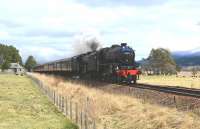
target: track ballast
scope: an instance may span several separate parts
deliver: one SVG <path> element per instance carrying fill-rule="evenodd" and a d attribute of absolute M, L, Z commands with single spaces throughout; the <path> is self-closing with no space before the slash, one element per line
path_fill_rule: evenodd
<path fill-rule="evenodd" d="M 145 89 L 157 91 L 162 92 L 169 93 L 177 95 L 188 96 L 198 98 L 200 98 L 200 89 L 190 88 L 181 87 L 177 86 L 163 86 L 157 85 L 141 84 L 135 84 L 131 86 L 133 87 L 143 89 Z"/>

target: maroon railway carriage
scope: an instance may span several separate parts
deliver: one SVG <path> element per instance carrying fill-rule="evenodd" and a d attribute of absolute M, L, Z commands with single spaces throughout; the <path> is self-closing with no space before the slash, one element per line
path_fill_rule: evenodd
<path fill-rule="evenodd" d="M 36 66 L 34 70 L 35 72 L 52 73 L 59 73 L 64 74 L 68 76 L 79 78 L 93 79 L 104 80 L 119 82 L 136 83 L 136 81 L 140 73 L 136 68 L 135 57 L 135 53 L 133 49 L 129 47 L 126 43 L 122 43 L 121 45 L 114 45 L 110 47 L 99 49 L 101 50 L 90 52 L 69 58 L 55 61 L 51 62 L 41 65 Z"/>

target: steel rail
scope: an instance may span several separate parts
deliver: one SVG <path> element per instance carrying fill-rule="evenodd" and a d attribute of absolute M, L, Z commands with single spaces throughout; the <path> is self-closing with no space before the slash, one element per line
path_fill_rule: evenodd
<path fill-rule="evenodd" d="M 191 88 L 187 88 L 175 86 L 166 86 L 162 85 L 164 86 L 157 85 L 141 84 L 135 84 L 130 86 L 135 88 L 146 89 L 151 90 L 167 93 L 169 93 L 177 95 L 188 96 L 198 98 L 200 98 L 200 89 Z"/>

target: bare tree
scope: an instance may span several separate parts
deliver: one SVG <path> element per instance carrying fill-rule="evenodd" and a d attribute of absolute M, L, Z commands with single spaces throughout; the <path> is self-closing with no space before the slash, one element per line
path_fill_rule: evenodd
<path fill-rule="evenodd" d="M 196 76 L 198 72 L 198 67 L 195 67 L 195 65 L 192 69 L 192 76 L 195 77 L 196 77 Z"/>

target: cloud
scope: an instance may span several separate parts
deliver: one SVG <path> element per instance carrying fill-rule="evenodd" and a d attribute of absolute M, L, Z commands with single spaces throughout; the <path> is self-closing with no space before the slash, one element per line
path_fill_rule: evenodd
<path fill-rule="evenodd" d="M 184 50 L 199 47 L 200 40 L 199 36 L 200 30 L 196 23 L 199 21 L 200 13 L 200 1 L 192 0 L 186 0 L 182 1 L 176 0 L 132 0 L 117 1 L 111 0 L 106 1 L 104 0 L 91 1 L 75 0 L 36 0 L 32 1 L 22 0 L 17 1 L 9 0 L 0 3 L 0 41 L 3 41 L 10 45 L 14 45 L 21 50 L 20 51 L 25 58 L 30 54 L 35 55 L 41 61 L 45 60 L 46 61 L 56 59 L 70 55 L 73 55 L 73 43 L 77 41 L 73 40 L 77 36 L 88 32 L 88 30 L 101 36 L 101 41 L 104 47 L 110 46 L 117 43 L 126 42 L 136 50 L 136 58 L 139 59 L 148 55 L 152 47 L 165 47 L 174 50 Z M 45 53 L 46 50 L 48 54 Z"/>
<path fill-rule="evenodd" d="M 33 55 L 39 64 L 40 63 L 44 63 L 50 61 L 56 60 L 69 57 L 73 55 L 71 52 L 67 52 L 67 50 L 70 50 L 71 51 L 69 47 L 68 49 L 66 44 L 66 46 L 61 46 L 64 48 L 59 48 L 53 45 L 49 46 L 50 47 L 44 46 L 34 46 L 30 45 L 25 47 L 23 45 L 19 50 L 24 52 L 20 54 L 23 56 L 23 60 L 25 61 L 28 57 L 29 55 Z"/>
<path fill-rule="evenodd" d="M 70 32 L 66 30 L 57 30 L 45 29 L 47 30 L 43 29 L 37 29 L 33 30 L 27 30 L 23 32 L 17 32 L 13 34 L 17 36 L 32 37 L 43 37 L 56 38 L 60 38 L 65 37 L 63 38 L 69 37 L 73 37 L 75 33 L 74 32 Z"/>
<path fill-rule="evenodd" d="M 48 47 L 32 47 L 27 50 L 29 51 L 25 51 L 23 52 L 27 54 L 25 55 L 34 55 L 35 59 L 36 57 L 37 62 L 41 63 L 45 63 L 46 61 L 50 61 L 52 60 L 53 62 L 54 58 L 55 57 L 59 59 L 60 58 L 64 58 L 65 54 L 64 52 L 63 54 L 63 51 L 58 50 L 54 48 Z M 25 58 L 27 58 L 26 56 Z"/>
<path fill-rule="evenodd" d="M 131 6 L 129 5 L 134 6 L 146 6 L 159 5 L 164 3 L 168 1 L 164 0 L 117 0 L 119 1 L 113 0 L 97 0 L 93 1 L 87 0 L 76 0 L 79 2 L 92 6 L 121 6 L 119 5 L 124 6 L 124 5 L 128 6 L 126 5 Z"/>
<path fill-rule="evenodd" d="M 16 22 L 11 21 L 6 19 L 0 19 L 0 25 L 2 25 L 6 27 L 10 28 L 13 27 L 11 28 L 15 27 L 13 28 L 17 27 L 20 27 L 22 25 Z"/>
<path fill-rule="evenodd" d="M 4 31 L 0 31 L 0 36 L 3 37 L 8 37 L 10 35 L 8 33 Z"/>

